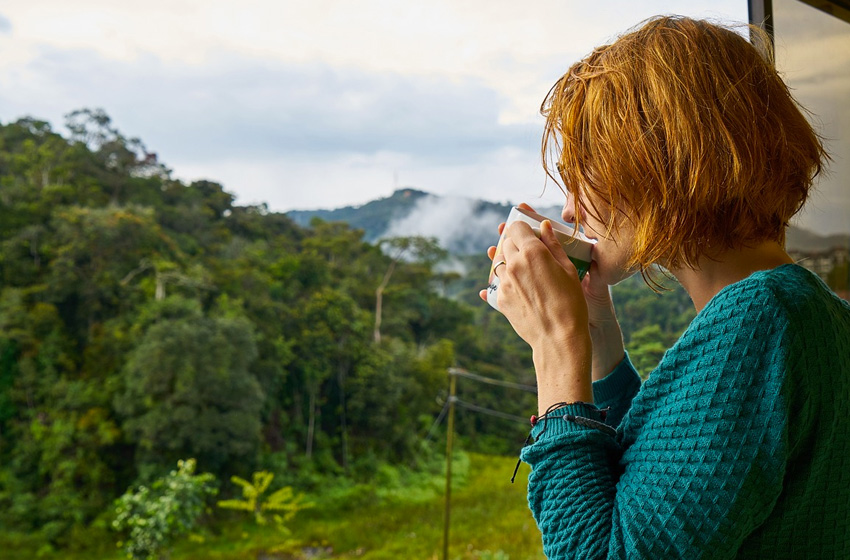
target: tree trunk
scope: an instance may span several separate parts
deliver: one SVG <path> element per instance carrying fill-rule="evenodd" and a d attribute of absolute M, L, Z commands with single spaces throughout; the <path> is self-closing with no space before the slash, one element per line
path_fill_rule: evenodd
<path fill-rule="evenodd" d="M 161 301 L 165 299 L 165 281 L 159 271 L 156 271 L 155 278 L 155 301 Z"/>
<path fill-rule="evenodd" d="M 383 291 L 387 285 L 394 271 L 396 265 L 397 259 L 392 261 L 389 267 L 376 291 L 376 307 L 374 333 L 374 340 L 376 343 L 380 343 L 381 339 L 380 329 L 382 320 L 382 301 Z"/>
<path fill-rule="evenodd" d="M 380 343 L 381 339 L 380 328 L 381 324 L 382 304 L 383 284 L 378 287 L 376 291 L 376 305 L 375 322 L 373 334 L 375 343 Z"/>

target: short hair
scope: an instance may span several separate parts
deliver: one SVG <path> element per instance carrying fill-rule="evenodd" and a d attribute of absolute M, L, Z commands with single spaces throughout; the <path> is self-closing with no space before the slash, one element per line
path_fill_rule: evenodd
<path fill-rule="evenodd" d="M 706 21 L 674 16 L 653 18 L 573 65 L 548 93 L 540 109 L 546 120 L 542 149 L 545 172 L 559 184 L 550 162 L 554 159 L 564 189 L 575 196 L 576 221 L 580 221 L 580 201 L 591 201 L 584 210 L 599 220 L 603 208 L 609 213 L 608 232 L 615 234 L 623 216 L 634 226 L 629 267 L 639 268 L 647 280 L 647 270 L 655 263 L 666 267 L 695 266 L 701 257 L 767 240 L 783 243 L 788 222 L 806 201 L 814 179 L 828 158 L 820 140 L 773 66 L 770 38 L 757 26 L 739 26 L 751 32 L 752 44 L 733 29 Z"/>

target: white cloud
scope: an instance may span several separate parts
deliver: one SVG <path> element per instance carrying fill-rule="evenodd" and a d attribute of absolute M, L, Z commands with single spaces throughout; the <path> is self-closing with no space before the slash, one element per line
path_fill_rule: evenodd
<path fill-rule="evenodd" d="M 480 247 L 479 241 L 484 231 L 495 239 L 497 235 L 495 225 L 504 220 L 506 215 L 489 212 L 475 211 L 476 201 L 470 198 L 453 196 L 440 198 L 431 196 L 420 198 L 409 214 L 403 218 L 392 222 L 384 237 L 396 237 L 416 235 L 436 238 L 441 247 L 451 248 L 464 254 L 472 254 L 483 252 L 487 247 Z"/>
<path fill-rule="evenodd" d="M 813 195 L 797 221 L 802 227 L 829 233 L 850 231 L 850 155 L 850 105 L 846 104 L 850 96 L 850 27 L 847 23 L 803 3 L 785 0 L 774 4 L 777 66 L 798 101 L 811 112 L 811 120 L 824 139 L 824 143 L 832 158 L 825 173 L 819 178 Z"/>
<path fill-rule="evenodd" d="M 32 104 L 48 108 L 48 117 L 83 106 L 103 106 L 128 133 L 141 136 L 153 147 L 177 157 L 214 160 L 223 156 L 292 153 L 360 152 L 397 151 L 434 159 L 460 159 L 507 146 L 525 145 L 531 137 L 532 125 L 498 124 L 501 95 L 473 80 L 453 80 L 335 68 L 324 65 L 291 64 L 224 53 L 211 65 L 196 67 L 146 56 L 132 62 L 112 61 L 93 51 L 43 49 L 21 70 L 23 86 L 0 91 L 7 119 L 19 116 Z"/>
<path fill-rule="evenodd" d="M 333 154 L 328 157 L 296 157 L 286 154 L 276 157 L 252 159 L 227 158 L 214 162 L 196 163 L 189 161 L 175 165 L 177 175 L 184 180 L 209 179 L 221 181 L 227 190 L 238 194 L 238 204 L 267 203 L 272 210 L 330 208 L 362 204 L 380 197 L 388 196 L 397 188 L 409 186 L 445 196 L 477 198 L 502 202 L 527 202 L 541 206 L 562 204 L 563 197 L 554 185 L 550 184 L 544 192 L 545 179 L 536 153 L 512 149 L 504 149 L 462 162 L 436 164 L 407 154 L 384 152 L 369 155 L 357 154 Z"/>
<path fill-rule="evenodd" d="M 105 58 L 128 63 L 148 54 L 164 61 L 204 66 L 214 65 L 222 52 L 236 53 L 242 57 L 360 69 L 364 71 L 478 81 L 508 99 L 500 111 L 502 122 L 533 121 L 542 95 L 572 61 L 589 51 L 596 44 L 656 13 L 680 12 L 742 20 L 746 17 L 746 3 L 741 0 L 718 2 L 710 11 L 682 1 L 636 2 L 621 0 L 598 3 L 552 0 L 527 3 L 504 0 L 429 0 L 425 2 L 398 2 L 394 0 L 317 0 L 313 2 L 242 0 L 236 8 L 232 3 L 212 0 L 152 0 L 136 3 L 105 0 L 38 0 L 11 0 L 6 9 L 16 26 L 16 42 L 3 50 L 30 50 L 35 45 L 48 45 L 61 49 L 93 49 Z"/>
<path fill-rule="evenodd" d="M 138 136 L 181 178 L 218 180 L 237 195 L 240 203 L 266 202 L 275 210 L 365 202 L 396 187 L 396 180 L 438 193 L 472 193 L 483 198 L 523 200 L 540 192 L 543 183 L 538 161 L 540 125 L 498 124 L 500 95 L 477 82 L 392 74 L 248 58 L 225 52 L 212 64 L 201 67 L 145 56 L 130 62 L 115 61 L 90 50 L 61 50 L 45 47 L 22 69 L 25 87 L 0 89 L 0 105 L 15 118 L 28 113 L 25 108 L 34 105 L 49 109 L 33 116 L 50 119 L 58 129 L 64 113 L 83 106 L 104 107 L 116 126 L 128 136 Z"/>
<path fill-rule="evenodd" d="M 59 129 L 63 114 L 80 107 L 104 107 L 124 134 L 140 137 L 180 177 L 218 179 L 244 203 L 268 202 L 274 210 L 358 204 L 390 193 L 395 186 L 413 186 L 439 194 L 534 202 L 544 183 L 538 155 L 540 122 L 537 112 L 544 93 L 573 61 L 654 13 L 674 13 L 741 21 L 746 20 L 746 1 L 730 0 L 715 3 L 710 10 L 682 0 L 584 2 L 553 0 L 519 3 L 512 0 L 432 0 L 416 2 L 388 0 L 241 1 L 238 5 L 218 0 L 151 0 L 133 3 L 109 0 L 6 0 L 0 20 L 0 121 L 27 115 L 49 120 Z M 847 66 L 829 33 L 821 33 L 805 47 L 794 46 L 795 53 L 814 48 L 814 56 L 789 63 L 802 95 L 813 91 L 812 108 L 827 121 L 826 135 L 838 137 L 850 128 L 846 112 L 834 115 L 818 107 L 817 94 L 824 86 L 806 78 L 814 63 Z M 820 214 L 829 214 L 831 227 L 846 229 L 846 212 L 833 212 L 833 202 L 841 200 L 840 190 L 827 184 Z M 837 154 L 833 172 L 846 178 L 849 155 Z M 549 188 L 550 203 L 558 202 L 557 190 Z"/>

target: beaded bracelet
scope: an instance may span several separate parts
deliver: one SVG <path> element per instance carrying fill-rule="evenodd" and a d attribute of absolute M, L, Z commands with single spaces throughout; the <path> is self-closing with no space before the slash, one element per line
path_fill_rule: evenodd
<path fill-rule="evenodd" d="M 564 402 L 556 403 L 552 405 L 540 416 L 532 415 L 529 420 L 533 429 L 541 420 L 544 422 L 541 434 L 546 430 L 550 418 L 557 418 L 559 417 L 565 421 L 572 422 L 585 427 L 596 429 L 612 437 L 616 435 L 616 430 L 603 422 L 588 418 L 569 414 L 565 414 L 561 415 L 557 414 L 560 409 L 572 405 L 581 405 L 595 409 L 593 404 L 580 401 L 570 403 Z M 517 463 L 510 483 L 514 483 L 521 461 L 521 457 Z M 604 421 L 610 408 L 598 409 L 598 411 Z M 527 446 L 532 437 L 531 431 L 523 443 L 522 449 Z"/>

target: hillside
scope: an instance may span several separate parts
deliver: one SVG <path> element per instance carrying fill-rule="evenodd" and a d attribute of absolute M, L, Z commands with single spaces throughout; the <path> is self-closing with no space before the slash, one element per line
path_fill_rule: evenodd
<path fill-rule="evenodd" d="M 793 226 L 788 228 L 786 243 L 789 250 L 808 252 L 820 252 L 839 247 L 846 247 L 850 248 L 850 234 L 835 234 L 826 236 L 822 236 L 810 231 Z"/>
<path fill-rule="evenodd" d="M 331 222 L 345 222 L 353 228 L 365 230 L 365 240 L 372 242 L 384 237 L 419 235 L 437 238 L 441 245 L 455 255 L 481 254 L 497 240 L 496 228 L 508 215 L 511 205 L 461 197 L 445 197 L 410 188 L 396 190 L 390 197 L 378 199 L 360 206 L 351 206 L 335 209 L 289 211 L 286 215 L 299 225 L 308 226 L 314 217 Z M 545 215 L 558 219 L 560 215 L 560 207 L 545 207 L 536 209 Z"/>
<path fill-rule="evenodd" d="M 392 222 L 403 218 L 409 214 L 423 197 L 432 196 L 425 192 L 413 189 L 402 189 L 394 192 L 390 197 L 378 199 L 359 206 L 349 206 L 333 209 L 303 210 L 297 210 L 286 213 L 290 218 L 300 226 L 307 227 L 314 217 L 330 222 L 345 222 L 355 229 L 363 229 L 366 233 L 366 240 L 373 241 L 379 238 L 381 233 L 387 230 Z"/>
<path fill-rule="evenodd" d="M 301 226 L 308 226 L 314 217 L 330 222 L 344 222 L 365 232 L 365 239 L 372 242 L 384 237 L 419 235 L 434 237 L 451 253 L 456 256 L 481 254 L 496 241 L 496 227 L 508 214 L 511 205 L 461 197 L 445 197 L 410 188 L 396 190 L 390 197 L 377 199 L 361 206 L 348 206 L 336 209 L 288 211 L 287 216 Z M 821 252 L 837 247 L 850 247 L 850 234 L 836 234 L 825 236 L 801 228 L 790 226 L 787 235 L 787 246 L 790 251 Z M 554 206 L 536 209 L 543 214 L 558 220 L 561 208 Z"/>

